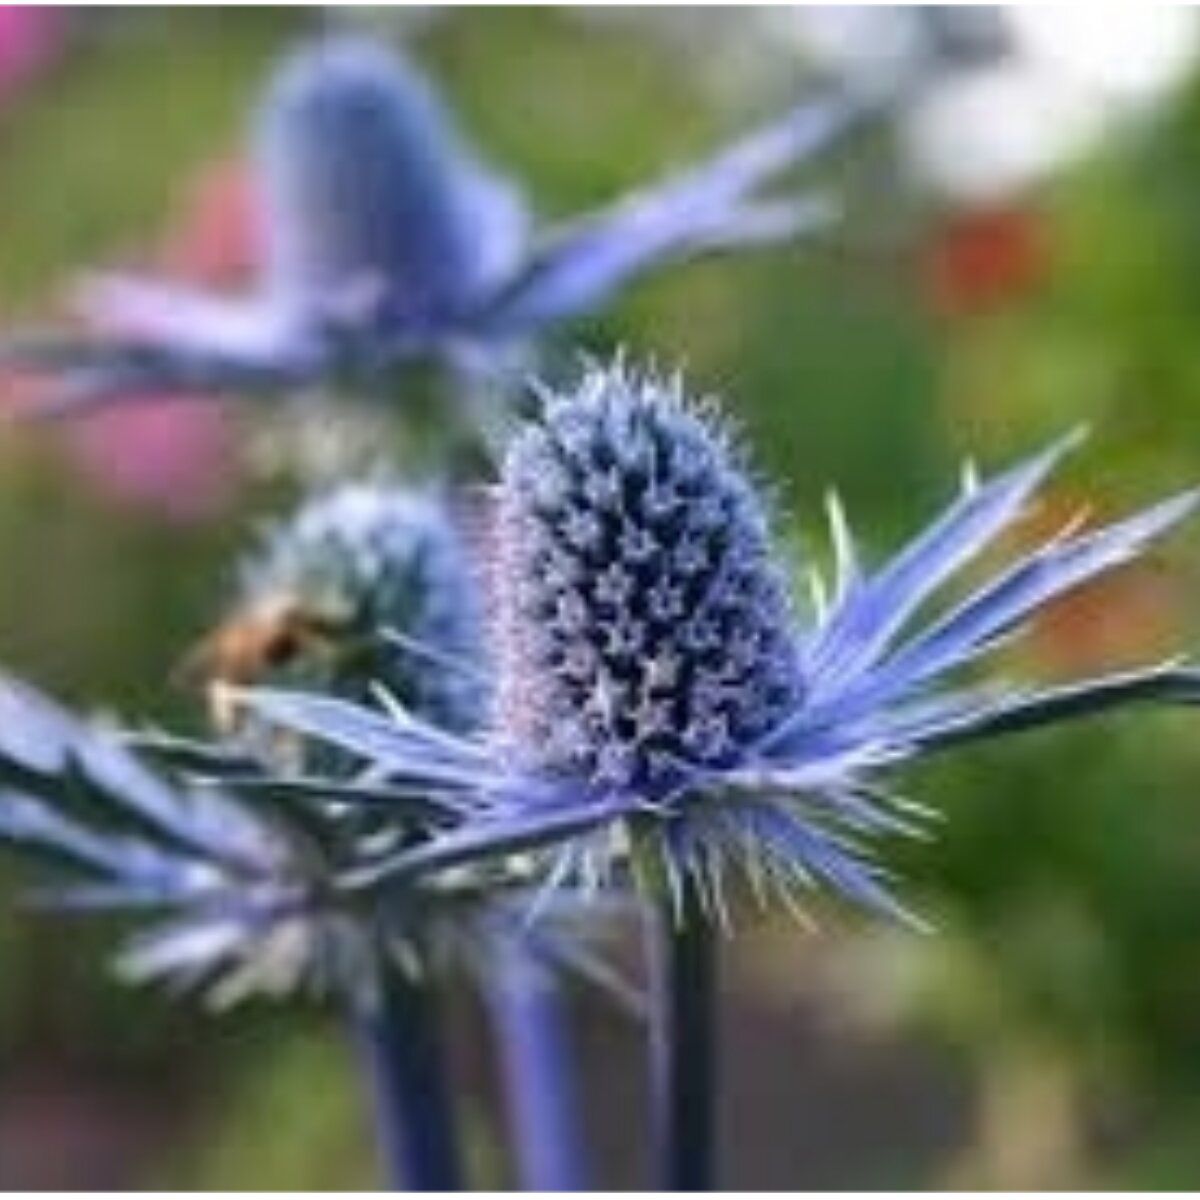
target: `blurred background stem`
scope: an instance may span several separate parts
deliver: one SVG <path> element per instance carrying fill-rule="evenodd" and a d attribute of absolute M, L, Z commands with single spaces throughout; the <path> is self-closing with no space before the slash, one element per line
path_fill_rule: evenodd
<path fill-rule="evenodd" d="M 435 991 L 429 979 L 394 969 L 384 974 L 379 1003 L 359 1009 L 354 1018 L 355 1031 L 371 1086 L 380 1151 L 390 1182 L 394 1187 L 420 1191 L 459 1191 L 462 1186 L 459 1149 L 452 1102 L 445 1070 Z"/>
<path fill-rule="evenodd" d="M 510 945 L 497 952 L 485 979 L 485 990 L 499 1062 L 507 1120 L 517 1160 L 518 1181 L 523 1190 L 568 1192 L 589 1187 L 589 1171 L 581 1101 L 576 1080 L 576 1058 L 569 1029 L 565 996 L 545 969 L 520 945 Z"/>

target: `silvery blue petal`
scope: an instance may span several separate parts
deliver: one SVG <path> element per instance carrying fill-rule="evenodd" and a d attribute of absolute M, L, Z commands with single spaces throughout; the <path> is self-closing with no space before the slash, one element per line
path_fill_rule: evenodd
<path fill-rule="evenodd" d="M 1198 496 L 1191 493 L 1165 501 L 1118 524 L 1073 538 L 1056 540 L 1024 557 L 913 638 L 872 670 L 861 667 L 858 676 L 840 678 L 834 687 L 825 685 L 809 716 L 814 721 L 850 721 L 861 714 L 903 698 L 904 694 L 993 650 L 1035 612 L 1063 594 L 1141 554 L 1151 540 L 1156 539 L 1195 510 Z"/>
<path fill-rule="evenodd" d="M 301 387 L 330 369 L 329 347 L 308 338 L 282 348 L 278 359 L 231 356 L 206 347 L 187 349 L 164 342 L 117 341 L 103 342 L 64 335 L 49 339 L 20 337 L 0 344 L 0 368 L 46 375 L 53 379 L 43 394 L 17 408 L 17 415 L 34 419 L 49 419 L 80 414 L 118 401 L 161 398 L 164 393 L 204 394 L 249 397 L 272 395 Z"/>
<path fill-rule="evenodd" d="M 1000 698 L 989 704 L 979 704 L 958 715 L 939 720 L 916 720 L 906 729 L 902 722 L 895 732 L 897 739 L 910 743 L 919 753 L 940 750 L 972 741 L 1029 730 L 1099 714 L 1136 703 L 1196 706 L 1200 703 L 1200 670 L 1168 666 L 1131 672 Z"/>
<path fill-rule="evenodd" d="M 127 857 L 112 839 L 96 833 L 66 818 L 43 802 L 21 793 L 6 790 L 0 793 L 0 838 L 45 849 L 79 866 L 99 872 L 124 873 L 127 866 Z"/>
<path fill-rule="evenodd" d="M 1131 561 L 1145 550 L 1147 544 L 1196 510 L 1198 495 L 1192 492 L 1162 503 L 1119 524 L 1043 548 L 1020 561 L 904 646 L 886 665 L 886 673 L 906 688 L 969 660 L 977 648 L 989 646 L 1050 601 L 1105 572 Z"/>
<path fill-rule="evenodd" d="M 749 803 L 739 806 L 729 817 L 730 822 L 741 829 L 742 836 L 751 838 L 760 852 L 775 856 L 782 862 L 827 884 L 835 891 L 878 913 L 906 921 L 911 919 L 878 878 L 878 870 L 850 849 L 847 845 L 812 822 L 793 815 L 780 805 L 765 803 Z"/>
<path fill-rule="evenodd" d="M 808 652 L 808 669 L 818 694 L 836 690 L 844 680 L 871 666 L 930 595 L 983 549 L 1012 522 L 1063 455 L 1080 441 L 1079 432 L 1069 435 L 1039 455 L 964 493 L 940 518 L 877 573 L 850 592 L 817 633 Z"/>
<path fill-rule="evenodd" d="M 233 812 L 226 813 L 214 796 L 201 801 L 181 796 L 159 780 L 114 741 L 96 733 L 28 687 L 11 678 L 0 678 L 0 771 L 16 769 L 40 776 L 49 784 L 74 777 L 109 798 L 118 809 L 130 813 L 187 849 L 235 862 L 259 864 L 265 851 L 259 829 Z"/>
<path fill-rule="evenodd" d="M 503 815 L 484 815 L 454 831 L 433 838 L 388 860 L 343 876 L 342 885 L 352 890 L 372 888 L 381 884 L 438 872 L 476 862 L 495 860 L 505 856 L 554 845 L 609 824 L 634 812 L 636 806 L 626 799 L 581 795 L 575 798 L 564 796 L 557 805 L 543 805 L 531 812 L 516 808 Z"/>
<path fill-rule="evenodd" d="M 398 820 L 411 820 L 421 822 L 444 822 L 461 815 L 461 806 L 449 803 L 441 797 L 424 793 L 412 788 L 331 779 L 319 776 L 301 777 L 264 776 L 260 778 L 240 778 L 230 786 L 239 798 L 289 804 L 299 801 L 315 801 L 359 806 L 377 810 Z"/>
<path fill-rule="evenodd" d="M 222 743 L 213 743 L 167 733 L 158 729 L 140 730 L 118 731 L 122 744 L 133 753 L 173 769 L 208 778 L 234 778 L 259 775 L 262 769 L 261 762 L 238 748 Z"/>
<path fill-rule="evenodd" d="M 480 752 L 465 743 L 415 722 L 402 727 L 393 717 L 361 705 L 322 695 L 260 688 L 237 692 L 237 702 L 267 721 L 340 748 L 379 767 L 390 782 L 426 787 L 431 794 L 439 796 L 477 787 L 486 776 L 486 762 L 481 761 Z"/>
<path fill-rule="evenodd" d="M 802 199 L 786 206 L 764 208 L 755 191 L 838 141 L 864 115 L 855 104 L 842 98 L 806 104 L 728 147 L 703 164 L 621 200 L 608 209 L 549 233 L 518 276 L 487 306 L 478 319 L 483 331 L 512 336 L 595 309 L 633 278 L 656 266 L 716 247 L 784 237 L 822 225 L 830 210 L 820 201 Z"/>
<path fill-rule="evenodd" d="M 190 889 L 152 881 L 63 885 L 59 887 L 43 886 L 27 890 L 22 898 L 27 906 L 52 911 L 85 913 L 96 912 L 171 908 L 190 905 L 208 890 L 200 881 Z"/>
<path fill-rule="evenodd" d="M 182 979 L 187 987 L 210 975 L 220 961 L 240 948 L 245 942 L 245 928 L 241 922 L 231 917 L 189 916 L 132 937 L 117 960 L 117 973 L 130 982 L 144 982 L 163 977 Z"/>
<path fill-rule="evenodd" d="M 98 329 L 110 329 L 138 342 L 172 345 L 182 356 L 197 355 L 263 367 L 286 360 L 297 331 L 286 310 L 259 298 L 221 298 L 181 286 L 119 275 L 98 274 L 86 278 L 76 290 L 75 303 L 81 314 Z"/>

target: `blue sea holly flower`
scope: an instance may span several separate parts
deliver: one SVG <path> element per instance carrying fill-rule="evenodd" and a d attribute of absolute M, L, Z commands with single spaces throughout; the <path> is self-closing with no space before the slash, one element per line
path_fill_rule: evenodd
<path fill-rule="evenodd" d="M 468 148 L 436 95 L 412 64 L 371 41 L 347 35 L 320 40 L 288 57 L 269 82 L 254 121 L 253 154 L 264 210 L 265 245 L 257 285 L 246 297 L 215 296 L 143 279 L 104 276 L 84 290 L 84 305 L 111 334 L 91 340 L 53 334 L 12 338 L 0 354 L 13 368 L 45 371 L 57 381 L 44 413 L 168 390 L 257 393 L 333 384 L 391 399 L 396 369 L 417 359 L 437 361 L 465 379 L 494 374 L 525 340 L 558 322 L 595 310 L 636 277 L 662 265 L 718 249 L 784 240 L 826 224 L 829 206 L 817 196 L 763 193 L 784 174 L 837 143 L 863 114 L 840 97 L 804 103 L 691 168 L 560 228 L 536 229 L 522 190 L 490 169 Z"/>
<path fill-rule="evenodd" d="M 765 520 L 757 496 L 742 475 L 728 469 L 726 447 L 686 411 L 670 387 L 596 373 L 590 375 L 571 404 L 551 404 L 546 422 L 521 436 L 507 461 L 497 528 L 503 585 L 497 589 L 496 642 L 501 661 L 497 730 L 516 756 L 530 755 L 533 768 L 659 798 L 700 765 L 717 768 L 735 763 L 741 747 L 769 734 L 803 697 L 800 651 L 782 575 L 772 563 Z M 614 393 L 632 388 L 662 399 L 613 404 Z"/>
<path fill-rule="evenodd" d="M 381 478 L 339 484 L 308 497 L 290 517 L 269 527 L 241 565 L 237 593 L 224 619 L 190 660 L 209 680 L 220 727 L 227 715 L 220 705 L 223 685 L 254 683 L 295 686 L 367 701 L 379 687 L 426 721 L 462 731 L 479 725 L 486 702 L 486 676 L 480 660 L 483 643 L 476 580 L 463 539 L 445 501 Z"/>
<path fill-rule="evenodd" d="M 828 506 L 836 567 L 823 607 L 811 621 L 794 613 L 770 540 L 768 514 L 726 431 L 709 409 L 689 402 L 679 384 L 617 367 L 590 369 L 570 392 L 543 394 L 543 413 L 516 436 L 507 455 L 496 502 L 491 599 L 498 678 L 493 722 L 482 737 L 429 739 L 404 712 L 385 720 L 336 701 L 278 692 L 248 692 L 240 699 L 261 717 L 357 753 L 365 763 L 473 799 L 474 819 L 359 875 L 358 887 L 454 868 L 494 855 L 522 852 L 541 856 L 550 886 L 573 877 L 595 884 L 629 862 L 676 898 L 690 882 L 713 915 L 722 914 L 727 869 L 740 867 L 755 889 L 794 901 L 799 890 L 822 884 L 873 909 L 900 912 L 871 849 L 879 837 L 920 828 L 922 812 L 891 791 L 890 778 L 904 763 L 945 748 L 1141 701 L 1190 704 L 1200 700 L 1200 673 L 1169 664 L 1048 688 L 956 683 L 960 674 L 1022 631 L 1031 617 L 1066 592 L 1134 558 L 1197 505 L 1187 493 L 1104 529 L 1063 530 L 936 615 L 925 615 L 938 591 L 1016 520 L 1075 436 L 983 483 L 969 476 L 961 493 L 939 518 L 876 572 L 863 570 L 838 502 Z"/>
<path fill-rule="evenodd" d="M 84 723 L 23 684 L 0 677 L 0 839 L 57 868 L 57 875 L 34 895 L 49 908 L 130 912 L 149 921 L 128 943 L 117 963 L 124 975 L 202 991 L 221 1006 L 251 994 L 335 993 L 360 1013 L 377 1004 L 388 968 L 422 972 L 458 965 L 481 973 L 494 958 L 513 955 L 621 985 L 592 954 L 579 911 L 565 892 L 539 931 L 525 928 L 536 864 L 518 856 L 364 892 L 347 883 L 398 853 L 470 819 L 472 795 L 452 786 L 455 774 L 425 763 L 437 786 L 395 771 L 357 770 L 357 757 L 275 733 L 264 721 L 223 727 L 220 742 L 199 741 L 155 731 L 121 733 Z M 449 514 L 437 500 L 382 482 L 348 483 L 305 501 L 291 519 L 270 530 L 244 567 L 237 615 L 204 647 L 201 664 L 211 674 L 216 716 L 223 717 L 222 690 L 240 682 L 294 682 L 364 702 L 393 735 L 402 718 L 430 743 L 478 728 L 487 703 L 485 664 L 473 574 Z"/>
<path fill-rule="evenodd" d="M 282 304 L 317 314 L 333 300 L 353 301 L 352 287 L 373 288 L 362 314 L 380 323 L 380 333 L 408 328 L 415 336 L 453 320 L 515 268 L 528 221 L 516 188 L 474 159 L 426 80 L 375 42 L 356 40 L 323 42 L 288 59 L 271 82 L 256 120 L 256 159 L 265 196 L 267 285 Z"/>

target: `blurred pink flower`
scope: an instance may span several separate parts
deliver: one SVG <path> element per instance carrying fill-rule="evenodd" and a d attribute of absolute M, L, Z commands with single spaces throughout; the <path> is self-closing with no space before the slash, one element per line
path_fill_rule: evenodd
<path fill-rule="evenodd" d="M 72 455 L 85 474 L 114 499 L 150 509 L 172 520 L 189 521 L 207 518 L 222 508 L 232 494 L 233 432 L 225 416 L 206 402 L 180 397 L 161 397 L 143 406 L 115 408 L 89 416 L 65 430 Z"/>
<path fill-rule="evenodd" d="M 66 430 L 67 446 L 84 473 L 113 498 L 152 509 L 172 520 L 200 520 L 220 510 L 234 491 L 236 458 L 233 433 L 225 413 L 211 405 L 192 401 L 187 397 L 168 395 L 147 398 L 148 403 L 102 412 L 78 421 Z M 248 173 L 237 159 L 221 159 L 204 165 L 186 184 L 155 256 L 163 268 L 176 278 L 215 286 L 236 284 L 249 272 L 258 255 L 255 209 Z"/>
<path fill-rule="evenodd" d="M 96 486 L 117 500 L 151 510 L 171 520 L 196 520 L 212 515 L 230 498 L 235 485 L 233 432 L 224 414 L 208 405 L 189 402 L 186 396 L 165 396 L 127 410 L 102 412 L 62 428 L 62 441 L 70 457 Z M 236 161 L 224 159 L 205 165 L 186 185 L 155 256 L 170 273 L 191 281 L 215 285 L 239 283 L 255 257 L 254 217 L 246 171 Z M 67 9 L 0 5 L 0 106 L 55 60 L 63 43 Z M 6 376 L 1 400 L 20 404 L 38 390 L 35 381 Z"/>
<path fill-rule="evenodd" d="M 251 175 L 244 162 L 236 158 L 223 158 L 203 165 L 187 182 L 177 206 L 177 216 L 170 224 L 161 245 L 160 264 L 168 274 L 191 282 L 219 286 L 239 285 L 249 278 L 261 257 L 257 207 Z"/>
<path fill-rule="evenodd" d="M 62 44 L 65 15 L 62 9 L 50 7 L 29 7 L 13 5 L 0 5 L 0 105 L 8 100 L 55 59 Z"/>

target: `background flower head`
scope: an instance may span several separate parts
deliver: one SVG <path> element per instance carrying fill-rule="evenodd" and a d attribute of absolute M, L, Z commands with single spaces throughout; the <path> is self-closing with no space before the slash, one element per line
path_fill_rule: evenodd
<path fill-rule="evenodd" d="M 461 731 L 476 726 L 486 701 L 481 662 L 482 644 L 475 578 L 464 542 L 445 503 L 386 480 L 343 483 L 304 501 L 293 515 L 267 529 L 258 547 L 243 560 L 238 594 L 227 616 L 191 659 L 209 679 L 219 726 L 235 714 L 223 702 L 226 685 L 300 686 L 365 701 L 381 692 L 427 721 Z"/>
<path fill-rule="evenodd" d="M 523 345 L 560 324 L 597 309 L 638 278 L 665 265 L 720 251 L 782 242 L 825 227 L 833 214 L 827 197 L 779 189 L 785 176 L 843 141 L 873 107 L 833 93 L 802 102 L 698 163 L 580 219 L 534 232 L 525 195 L 469 151 L 440 99 L 410 63 L 362 37 L 330 36 L 298 50 L 271 73 L 253 121 L 264 255 L 249 292 L 229 297 L 121 275 L 94 277 L 79 295 L 88 322 L 111 334 L 87 340 L 58 335 L 15 337 L 0 352 L 9 365 L 42 371 L 55 384 L 42 412 L 72 411 L 110 400 L 170 390 L 276 395 L 316 387 L 394 403 L 402 370 L 431 360 L 465 387 L 480 388 L 509 372 Z"/>
<path fill-rule="evenodd" d="M 335 322 L 340 302 L 352 322 L 355 303 L 374 315 L 383 330 L 426 329 L 458 319 L 477 303 L 483 289 L 512 269 L 523 226 L 515 192 L 474 162 L 440 99 L 412 64 L 373 40 L 345 35 L 299 49 L 270 80 L 256 119 L 256 158 L 266 218 L 266 285 L 285 305 L 296 305 Z"/>

